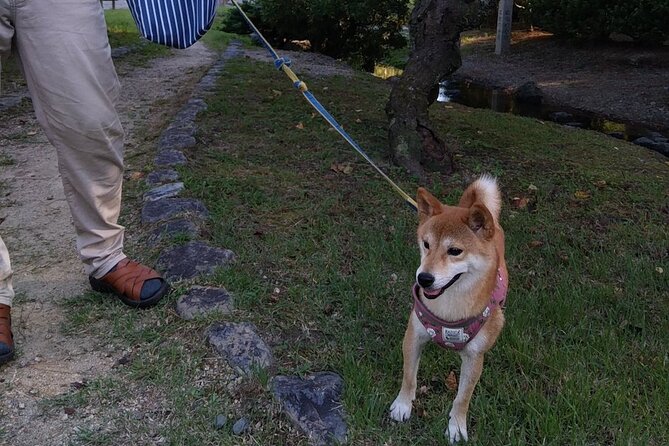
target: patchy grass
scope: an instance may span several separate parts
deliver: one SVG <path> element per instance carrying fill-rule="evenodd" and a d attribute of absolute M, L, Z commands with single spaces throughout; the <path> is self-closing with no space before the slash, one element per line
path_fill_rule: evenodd
<path fill-rule="evenodd" d="M 170 49 L 164 46 L 152 43 L 143 38 L 140 34 L 133 20 L 129 10 L 125 9 L 117 9 L 115 10 L 105 10 L 105 17 L 107 24 L 109 41 L 112 48 L 126 47 L 132 49 L 129 53 L 121 58 L 125 61 L 135 65 L 141 65 L 146 63 L 152 58 L 164 56 L 169 54 Z"/>
<path fill-rule="evenodd" d="M 431 110 L 440 130 L 457 138 L 460 173 L 449 178 L 434 178 L 433 192 L 453 200 L 476 174 L 488 171 L 500 177 L 506 200 L 502 220 L 507 232 L 511 285 L 507 326 L 498 345 L 487 358 L 487 367 L 472 404 L 470 420 L 474 444 L 510 444 L 665 443 L 669 425 L 656 419 L 656 410 L 669 396 L 666 372 L 667 312 L 667 219 L 668 167 L 657 154 L 598 134 L 488 111 L 438 105 Z M 425 409 L 424 416 L 400 426 L 388 421 L 386 412 L 399 387 L 401 371 L 400 344 L 410 305 L 409 291 L 418 258 L 414 243 L 415 219 L 392 192 L 295 94 L 275 94 L 283 79 L 266 65 L 243 61 L 231 63 L 203 120 L 202 143 L 184 174 L 190 193 L 204 200 L 213 214 L 212 234 L 217 243 L 238 252 L 240 264 L 216 277 L 237 295 L 239 308 L 273 340 L 279 368 L 290 374 L 329 369 L 343 374 L 346 384 L 345 406 L 350 418 L 352 444 L 429 444 L 441 437 L 453 393 L 444 384 L 450 370 L 459 371 L 459 359 L 430 347 L 422 363 L 419 384 L 427 388 L 416 404 Z M 356 79 L 306 79 L 312 90 L 377 159 L 383 159 L 387 124 L 382 110 L 388 93 L 386 84 L 361 75 Z M 395 168 L 387 169 L 406 188 L 413 191 L 417 185 Z M 343 175 L 329 170 L 333 163 L 352 162 L 353 174 Z"/>
<path fill-rule="evenodd" d="M 94 294 L 69 304 L 68 334 L 104 336 L 125 352 L 113 378 L 96 380 L 50 407 L 97 407 L 111 419 L 109 426 L 80 432 L 83 444 L 136 444 L 164 439 L 170 444 L 306 444 L 271 399 L 266 374 L 240 379 L 206 347 L 204 331 L 214 320 L 253 321 L 272 347 L 277 363 L 271 374 L 299 374 L 329 369 L 343 375 L 351 445 L 447 444 L 442 435 L 454 393 L 445 382 L 450 371 L 459 374 L 459 357 L 428 346 L 421 362 L 417 416 L 404 425 L 389 421 L 387 411 L 401 382 L 401 340 L 411 305 L 410 288 L 418 261 L 414 238 L 416 218 L 382 180 L 287 86 L 284 77 L 267 64 L 241 59 L 228 62 L 219 89 L 200 121 L 199 145 L 181 171 L 188 193 L 204 201 L 212 214 L 209 230 L 214 244 L 236 251 L 238 263 L 199 283 L 224 286 L 235 295 L 237 311 L 230 316 L 189 322 L 178 319 L 171 306 L 186 284 L 151 312 L 137 312 Z M 658 154 L 593 132 L 569 129 L 531 119 L 440 103 L 431 112 L 440 131 L 457 141 L 458 174 L 446 178 L 432 177 L 431 191 L 446 200 L 454 200 L 474 176 L 487 171 L 499 176 L 504 196 L 502 223 L 506 230 L 510 284 L 506 327 L 498 343 L 486 358 L 486 367 L 471 404 L 469 423 L 471 445 L 563 444 L 669 444 L 669 420 L 661 415 L 669 396 L 666 344 L 669 340 L 668 302 L 669 236 L 666 223 L 669 210 L 669 165 Z M 354 78 L 305 79 L 312 91 L 399 184 L 412 193 L 418 184 L 385 160 L 387 84 L 362 73 Z M 228 429 L 241 415 L 251 419 L 251 432 L 239 438 Z M 218 413 L 227 414 L 229 426 L 217 432 L 211 424 Z M 347 175 L 330 169 L 334 164 L 351 163 L 353 171 Z"/>

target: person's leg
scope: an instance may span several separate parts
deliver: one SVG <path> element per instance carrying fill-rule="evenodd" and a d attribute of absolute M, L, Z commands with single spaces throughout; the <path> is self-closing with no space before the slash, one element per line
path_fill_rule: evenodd
<path fill-rule="evenodd" d="M 11 316 L 10 316 L 12 301 L 14 294 L 11 281 L 12 273 L 8 252 L 6 246 L 0 236 L 0 364 L 7 362 L 13 357 L 14 349 L 13 338 L 11 328 Z"/>
<path fill-rule="evenodd" d="M 100 278 L 125 257 L 122 252 L 124 228 L 117 224 L 120 209 L 123 166 L 123 131 L 115 107 L 120 86 L 112 63 L 103 13 L 98 0 L 41 0 L 37 1 L 17 1 L 15 18 L 16 46 L 38 120 L 58 154 L 59 169 L 77 233 L 77 248 L 88 274 Z"/>
<path fill-rule="evenodd" d="M 20 0 L 16 2 L 15 21 L 15 43 L 38 120 L 50 141 L 57 148 L 59 168 L 67 201 L 71 210 L 77 235 L 77 248 L 95 289 L 125 294 L 124 289 L 139 291 L 131 300 L 139 302 L 147 298 L 159 298 L 166 293 L 166 283 L 155 274 L 149 274 L 150 269 L 137 264 L 120 263 L 126 257 L 122 251 L 124 228 L 118 224 L 121 202 L 123 166 L 123 131 L 115 106 L 120 87 L 112 61 L 103 11 L 98 0 Z M 127 288 L 124 282 L 109 289 L 95 286 L 114 269 L 119 270 L 123 280 L 132 282 L 133 287 Z"/>
<path fill-rule="evenodd" d="M 11 321 L 10 312 L 14 295 L 12 284 L 12 270 L 8 251 L 1 237 L 0 238 L 0 364 L 7 362 L 12 358 L 14 351 L 13 340 L 11 330 Z M 11 9 L 7 0 L 0 0 L 0 74 L 2 71 L 2 58 L 8 56 L 11 49 L 12 39 L 14 32 L 12 21 Z M 1 78 L 0 80 L 0 92 L 2 87 Z"/>

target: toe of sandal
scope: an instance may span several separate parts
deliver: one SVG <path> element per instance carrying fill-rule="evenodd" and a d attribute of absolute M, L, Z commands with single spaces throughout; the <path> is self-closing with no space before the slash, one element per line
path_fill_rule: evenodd
<path fill-rule="evenodd" d="M 130 260 L 126 258 L 118 263 L 112 270 L 100 279 L 89 277 L 89 281 L 93 290 L 101 292 L 114 293 L 127 305 L 138 308 L 144 308 L 157 304 L 169 291 L 169 286 L 165 280 L 154 270 L 137 262 Z"/>

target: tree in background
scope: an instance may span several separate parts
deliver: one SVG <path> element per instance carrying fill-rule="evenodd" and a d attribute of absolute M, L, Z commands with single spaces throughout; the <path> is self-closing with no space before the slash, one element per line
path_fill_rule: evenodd
<path fill-rule="evenodd" d="M 429 118 L 428 107 L 436 100 L 438 83 L 458 69 L 462 64 L 460 52 L 460 36 L 473 12 L 480 4 L 474 0 L 417 0 L 411 16 L 410 29 L 412 44 L 410 55 L 403 74 L 392 90 L 386 111 L 389 121 L 389 141 L 390 149 L 396 163 L 406 168 L 411 172 L 422 177 L 426 166 L 431 170 L 449 173 L 453 171 L 454 167 L 452 155 L 445 143 L 433 129 Z"/>

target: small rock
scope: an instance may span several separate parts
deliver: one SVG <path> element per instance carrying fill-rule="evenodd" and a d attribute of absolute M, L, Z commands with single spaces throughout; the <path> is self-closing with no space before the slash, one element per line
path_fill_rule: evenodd
<path fill-rule="evenodd" d="M 201 241 L 193 241 L 183 245 L 168 249 L 161 254 L 156 264 L 159 269 L 164 272 L 164 277 L 169 280 L 190 279 L 196 277 L 214 273 L 217 268 L 227 266 L 235 260 L 235 254 L 230 250 L 213 247 Z"/>
<path fill-rule="evenodd" d="M 220 414 L 216 416 L 215 421 L 215 428 L 218 429 L 222 429 L 227 423 L 227 418 L 224 414 Z"/>
<path fill-rule="evenodd" d="M 161 149 L 158 153 L 154 160 L 154 165 L 161 167 L 184 165 L 187 163 L 187 159 L 181 151 L 173 149 Z"/>
<path fill-rule="evenodd" d="M 224 357 L 230 365 L 236 368 L 241 374 L 248 375 L 257 368 L 267 368 L 272 364 L 273 360 L 272 354 L 268 346 L 257 333 L 255 325 L 251 323 L 224 323 L 211 326 L 208 331 L 208 340 L 218 354 Z"/>
<path fill-rule="evenodd" d="M 147 239 L 147 243 L 151 245 L 158 245 L 162 240 L 175 238 L 178 236 L 184 237 L 190 240 L 197 238 L 200 234 L 200 230 L 197 224 L 189 220 L 184 218 L 180 219 L 172 220 L 164 223 L 155 230 L 153 232 Z"/>
<path fill-rule="evenodd" d="M 188 215 L 203 218 L 208 218 L 209 212 L 201 201 L 195 199 L 177 198 L 165 198 L 160 200 L 145 203 L 141 213 L 141 220 L 143 224 L 157 223 L 169 220 L 179 216 Z"/>
<path fill-rule="evenodd" d="M 299 377 L 277 376 L 272 380 L 272 391 L 275 397 L 280 401 L 284 411 L 297 427 L 301 429 L 309 438 L 312 444 L 323 445 L 344 444 L 347 438 L 347 428 L 342 403 L 343 381 L 341 377 L 335 373 L 321 372 L 303 378 Z"/>
<path fill-rule="evenodd" d="M 246 431 L 249 425 L 249 421 L 245 418 L 240 419 L 234 423 L 232 430 L 234 435 L 240 435 Z"/>
<path fill-rule="evenodd" d="M 233 309 L 231 295 L 223 288 L 195 286 L 177 300 L 176 307 L 177 314 L 186 320 L 191 320 L 197 317 L 205 316 L 214 313 L 229 314 Z"/>
<path fill-rule="evenodd" d="M 167 151 L 174 152 L 196 146 L 196 141 L 194 137 L 186 133 L 174 131 L 160 136 L 158 148 L 161 152 Z"/>
<path fill-rule="evenodd" d="M 175 170 L 169 169 L 162 169 L 164 170 L 159 170 L 149 173 L 146 179 L 147 185 L 152 186 L 157 186 L 162 184 L 176 182 L 179 178 L 179 174 Z"/>
<path fill-rule="evenodd" d="M 144 201 L 155 201 L 164 198 L 171 198 L 177 196 L 184 188 L 183 182 L 173 183 L 165 184 L 156 188 L 152 189 L 144 194 Z"/>

